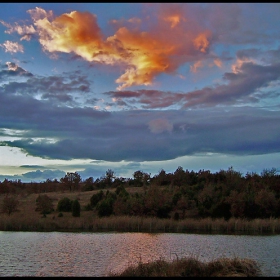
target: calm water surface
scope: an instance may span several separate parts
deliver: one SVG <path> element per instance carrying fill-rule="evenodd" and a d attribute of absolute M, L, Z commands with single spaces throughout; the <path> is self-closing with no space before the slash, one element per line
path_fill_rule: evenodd
<path fill-rule="evenodd" d="M 235 257 L 255 259 L 259 264 L 264 276 L 280 276 L 280 235 L 272 236 L 216 235 L 187 234 L 171 233 L 152 234 L 146 233 L 74 233 L 52 232 L 0 232 L 0 276 L 106 276 L 111 272 L 120 272 L 128 266 L 140 262 L 147 262 L 161 258 L 170 261 L 178 257 L 196 257 L 202 261 L 210 261 L 222 257 Z"/>

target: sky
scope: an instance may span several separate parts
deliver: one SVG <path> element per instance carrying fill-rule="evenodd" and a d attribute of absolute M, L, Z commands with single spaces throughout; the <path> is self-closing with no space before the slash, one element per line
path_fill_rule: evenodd
<path fill-rule="evenodd" d="M 264 169 L 280 168 L 280 3 L 66 3 L 0 3 L 0 181 L 5 179 L 27 182 L 37 182 L 63 178 L 66 172 L 78 172 L 83 179 L 103 177 L 108 169 L 112 169 L 117 177 L 132 178 L 134 172 L 140 170 L 153 176 L 161 171 L 174 172 L 179 166 L 190 171 L 208 170 L 216 172 L 230 168 L 242 173 L 261 173 Z"/>

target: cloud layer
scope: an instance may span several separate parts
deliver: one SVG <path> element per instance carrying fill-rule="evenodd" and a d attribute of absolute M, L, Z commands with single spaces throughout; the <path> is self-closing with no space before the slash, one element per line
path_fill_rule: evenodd
<path fill-rule="evenodd" d="M 280 5 L 266 4 L 183 4 L 143 4 L 143 12 L 131 17 L 109 18 L 106 33 L 98 19 L 102 16 L 92 12 L 73 10 L 55 15 L 54 11 L 36 7 L 27 11 L 30 20 L 8 23 L 0 18 L 0 22 L 5 29 L 5 36 L 13 36 L 13 40 L 3 39 L 0 50 L 9 60 L 0 60 L 0 146 L 20 148 L 25 154 L 48 159 L 59 159 L 63 160 L 84 159 L 115 162 L 134 162 L 136 168 L 144 161 L 167 161 L 182 157 L 208 153 L 241 156 L 280 153 L 280 44 L 280 28 L 277 24 L 280 11 Z M 35 41 L 43 51 L 40 55 L 58 64 L 65 63 L 67 71 L 49 72 L 45 76 L 29 65 L 37 63 L 49 70 L 36 54 L 27 62 L 21 59 Z M 33 166 L 37 169 L 26 173 L 29 178 L 62 173 L 61 169 L 56 171 Z M 108 85 L 109 90 L 98 90 L 98 83 Z M 108 79 L 113 77 L 116 83 L 112 87 Z M 259 14 L 258 23 L 254 18 Z"/>
<path fill-rule="evenodd" d="M 215 103 L 220 104 L 226 101 L 225 97 L 219 97 L 220 87 L 224 87 L 228 103 L 248 95 L 252 90 L 278 78 L 279 69 L 278 65 L 263 67 L 248 65 L 244 68 L 249 74 L 245 75 L 241 73 L 229 75 L 229 86 L 218 86 L 216 90 L 211 89 L 188 93 L 181 100 L 196 100 L 195 104 L 203 104 L 209 107 L 193 110 L 138 110 L 107 112 L 103 111 L 98 111 L 91 107 L 65 106 L 71 97 L 71 93 L 80 90 L 81 94 L 87 89 L 88 84 L 85 78 L 77 76 L 68 83 L 64 82 L 63 77 L 51 76 L 47 78 L 39 78 L 14 65 L 13 71 L 10 64 L 0 72 L 0 76 L 19 75 L 27 75 L 26 82 L 12 82 L 2 85 L 0 89 L 0 109 L 1 128 L 10 128 L 9 137 L 12 130 L 21 131 L 21 139 L 6 141 L 2 141 L 1 144 L 20 148 L 28 154 L 45 158 L 61 159 L 88 158 L 100 160 L 115 161 L 125 160 L 129 161 L 166 160 L 202 152 L 218 152 L 230 154 L 258 154 L 276 152 L 280 152 L 280 142 L 279 111 L 274 111 L 251 107 L 212 107 Z M 230 87 L 234 93 L 239 86 L 239 94 L 233 98 Z M 35 98 L 38 92 L 42 92 L 42 99 Z M 261 73 L 258 77 L 253 71 Z M 246 86 L 244 91 L 240 86 Z M 130 93 L 122 92 L 126 96 Z M 197 99 L 203 100 L 198 103 Z M 249 81 L 245 82 L 247 76 Z"/>

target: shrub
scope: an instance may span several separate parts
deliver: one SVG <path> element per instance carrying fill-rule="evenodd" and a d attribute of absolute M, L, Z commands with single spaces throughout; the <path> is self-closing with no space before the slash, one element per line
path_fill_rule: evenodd
<path fill-rule="evenodd" d="M 72 210 L 72 202 L 69 198 L 65 197 L 60 200 L 59 201 L 57 207 L 57 211 L 62 212 L 71 212 Z"/>
<path fill-rule="evenodd" d="M 58 215 L 58 217 L 63 217 L 63 213 L 61 211 Z"/>
<path fill-rule="evenodd" d="M 80 217 L 80 204 L 78 200 L 76 198 L 72 203 L 72 216 L 75 217 Z"/>
<path fill-rule="evenodd" d="M 110 197 L 107 197 L 109 198 L 104 199 L 98 203 L 97 207 L 96 207 L 98 212 L 98 216 L 100 217 L 109 216 L 113 213 L 113 204 L 114 200 Z"/>
<path fill-rule="evenodd" d="M 104 192 L 101 190 L 97 193 L 92 195 L 92 197 L 90 199 L 90 204 L 93 209 L 104 196 Z"/>

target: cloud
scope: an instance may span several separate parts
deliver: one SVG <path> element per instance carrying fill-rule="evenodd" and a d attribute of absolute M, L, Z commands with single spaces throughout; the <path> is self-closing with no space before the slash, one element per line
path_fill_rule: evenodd
<path fill-rule="evenodd" d="M 171 28 L 173 28 L 177 26 L 181 22 L 185 22 L 187 21 L 185 11 L 184 6 L 179 4 L 173 5 L 175 4 L 171 5 L 170 4 L 168 5 L 164 5 L 159 7 L 159 16 L 162 20 L 167 22 L 169 23 Z"/>
<path fill-rule="evenodd" d="M 47 178 L 51 180 L 55 179 L 59 179 L 63 177 L 64 177 L 65 173 L 64 171 L 58 170 L 44 170 L 42 171 L 38 169 L 39 170 L 29 172 L 22 174 L 23 178 L 29 182 L 34 180 L 38 182 L 38 181 L 42 181 L 46 180 L 43 178 Z"/>
<path fill-rule="evenodd" d="M 202 61 L 198 61 L 194 63 L 195 64 L 190 66 L 191 72 L 196 73 L 198 68 L 202 67 L 203 66 L 203 62 Z"/>
<path fill-rule="evenodd" d="M 150 121 L 149 124 L 149 128 L 151 132 L 156 134 L 161 133 L 165 131 L 171 132 L 173 128 L 173 126 L 168 120 L 159 118 L 161 119 L 155 119 Z"/>
<path fill-rule="evenodd" d="M 121 100 L 126 102 L 126 106 L 133 106 L 133 104 L 137 102 L 138 106 L 142 104 L 142 108 L 147 109 L 167 108 L 171 106 L 180 104 L 183 99 L 186 95 L 183 93 L 179 93 L 166 91 L 154 90 L 146 90 L 142 90 L 128 91 L 129 90 L 117 91 L 112 91 L 104 93 L 113 97 L 111 98 L 115 98 L 120 102 Z"/>
<path fill-rule="evenodd" d="M 0 180 L 2 180 L 2 181 L 6 179 L 11 180 L 19 180 L 19 179 L 23 182 L 29 183 L 32 182 L 43 182 L 47 180 L 45 179 L 55 180 L 53 179 L 58 179 L 58 180 L 64 176 L 66 172 L 65 172 L 61 170 L 49 170 L 47 169 L 42 171 L 38 169 L 36 171 L 32 171 L 21 174 L 11 175 L 0 175 Z"/>
<path fill-rule="evenodd" d="M 78 71 L 63 73 L 59 75 L 43 77 L 34 75 L 32 73 L 28 72 L 16 64 L 12 62 L 7 62 L 3 70 L 0 69 L 0 78 L 9 77 L 15 77 L 19 76 L 26 79 L 25 80 L 21 79 L 20 81 L 11 81 L 7 80 L 0 88 L 0 92 L 28 96 L 26 95 L 30 95 L 41 99 L 48 100 L 52 100 L 58 104 L 70 105 L 77 104 L 78 101 L 74 100 L 73 96 L 78 93 L 82 94 L 86 94 L 90 92 L 91 82 L 89 82 L 87 78 Z"/>
<path fill-rule="evenodd" d="M 264 48 L 241 47 L 234 58 L 232 53 L 225 52 L 219 56 L 214 53 L 212 47 L 218 42 L 223 44 L 223 48 L 230 42 L 237 44 L 257 40 L 256 34 L 246 36 L 246 26 L 242 25 L 240 5 L 223 6 L 214 4 L 213 8 L 205 4 L 203 9 L 193 6 L 176 5 L 156 6 L 161 11 L 151 21 L 123 20 L 115 24 L 116 30 L 112 35 L 105 37 L 97 23 L 97 17 L 91 13 L 75 11 L 58 16 L 39 8 L 30 11 L 34 29 L 33 38 L 37 38 L 45 51 L 52 54 L 63 53 L 71 53 L 71 59 L 81 58 L 96 65 L 118 65 L 123 72 L 117 80 L 120 90 L 105 92 L 103 97 L 93 97 L 90 80 L 78 71 L 43 77 L 28 72 L 12 61 L 0 66 L 0 123 L 2 139 L 1 145 L 19 148 L 28 155 L 51 159 L 61 159 L 70 160 L 75 158 L 117 162 L 124 161 L 148 161 L 171 160 L 179 157 L 201 153 L 220 153 L 236 155 L 273 153 L 280 151 L 279 105 L 277 101 L 270 107 L 265 107 L 265 99 L 279 98 L 280 52 L 279 47 L 265 51 Z M 226 70 L 212 86 L 202 86 L 192 90 L 174 92 L 167 90 L 147 89 L 127 90 L 129 86 L 152 84 L 155 78 L 162 73 L 179 75 L 178 70 L 185 62 L 194 72 L 208 66 L 216 66 Z M 125 110 L 112 112 L 101 111 L 99 102 L 106 106 L 117 106 Z M 11 138 L 7 130 L 18 131 L 17 138 Z M 225 32 L 224 25 L 234 34 L 233 38 Z M 83 96 L 87 101 L 83 103 L 77 101 L 79 96 Z M 187 89 L 189 78 L 184 81 Z M 233 14 L 226 15 L 232 9 Z M 261 38 L 267 43 L 266 37 Z M 109 97 L 109 103 L 105 97 Z"/>
<path fill-rule="evenodd" d="M 0 78 L 2 78 L 4 82 L 4 78 L 21 77 L 27 77 L 25 78 L 32 77 L 33 75 L 33 74 L 27 71 L 13 62 L 6 62 L 5 65 L 0 65 Z M 7 80 L 8 82 L 9 84 L 9 80 Z"/>
<path fill-rule="evenodd" d="M 98 111 L 88 107 L 81 108 L 57 106 L 50 102 L 36 100 L 31 97 L 0 94 L 0 127 L 22 131 L 17 140 L 5 140 L 0 144 L 19 148 L 29 155 L 50 159 L 60 159 L 69 160 L 74 158 L 113 161 L 133 161 L 168 160 L 187 155 L 198 153 L 213 152 L 239 155 L 244 154 L 260 154 L 276 152 L 280 152 L 279 136 L 280 138 L 279 115 L 278 111 L 271 111 L 258 108 L 218 108 L 207 108 L 192 110 L 181 110 L 149 111 L 143 110 L 108 112 Z M 43 140 L 46 135 L 54 141 Z M 186 127 L 185 131 L 182 127 Z"/>
<path fill-rule="evenodd" d="M 58 102 L 49 96 L 48 99 L 35 99 L 37 93 L 58 95 L 74 93 L 86 80 L 76 72 L 70 80 L 70 74 L 58 77 L 27 77 L 25 82 L 8 82 L 0 87 L 0 124 L 2 136 L 9 136 L 11 130 L 17 131 L 17 139 L 1 141 L 1 145 L 21 148 L 24 153 L 49 159 L 62 159 L 69 160 L 74 158 L 113 161 L 131 161 L 168 160 L 187 155 L 192 155 L 196 153 L 211 152 L 234 154 L 257 154 L 279 152 L 280 148 L 278 140 L 280 136 L 278 111 L 273 111 L 249 107 L 245 108 L 211 107 L 220 104 L 226 104 L 244 98 L 261 87 L 278 78 L 279 67 L 278 63 L 265 66 L 244 62 L 236 73 L 226 73 L 225 78 L 228 84 L 185 93 L 175 93 L 152 90 L 124 91 L 107 93 L 114 97 L 126 100 L 136 99 L 149 107 L 164 106 L 175 104 L 185 104 L 189 106 L 197 107 L 196 110 L 135 110 L 110 112 L 98 111 L 89 107 L 69 107 L 64 101 Z M 9 64 L 10 70 L 6 70 L 9 65 L 4 65 L 0 74 L 10 78 L 10 72 L 19 74 L 22 70 L 18 68 L 16 64 Z M 51 140 L 45 139 L 46 135 Z"/>
<path fill-rule="evenodd" d="M 45 51 L 52 54 L 59 52 L 76 54 L 87 61 L 109 65 L 118 65 L 124 72 L 116 81 L 118 90 L 137 85 L 152 85 L 156 76 L 162 73 L 170 74 L 175 73 L 182 64 L 199 59 L 207 55 L 211 42 L 211 31 L 200 25 L 198 21 L 186 19 L 183 10 L 178 6 L 173 5 L 171 9 L 162 9 L 157 19 L 157 23 L 145 32 L 140 29 L 142 22 L 139 18 L 132 18 L 128 20 L 121 21 L 111 20 L 119 25 L 114 35 L 105 38 L 98 24 L 96 15 L 86 12 L 74 11 L 55 17 L 52 11 L 47 11 L 38 7 L 27 11 L 30 15 L 33 21 L 33 25 L 28 26 L 24 25 L 22 27 L 16 22 L 14 26 L 2 22 L 8 29 L 7 33 L 16 32 L 23 36 L 22 39 L 31 34 L 37 36 L 40 43 Z"/>
<path fill-rule="evenodd" d="M 262 55 L 264 61 L 244 55 L 248 52 L 241 52 L 237 53 L 237 60 L 232 66 L 232 72 L 226 72 L 223 76 L 223 82 L 212 86 L 207 86 L 201 89 L 183 93 L 152 90 L 120 91 L 122 92 L 112 91 L 105 93 L 115 98 L 119 98 L 127 103 L 128 105 L 137 102 L 145 109 L 166 108 L 177 105 L 179 107 L 184 109 L 189 108 L 207 107 L 239 104 L 260 102 L 262 97 L 273 98 L 278 94 L 272 92 L 273 86 L 273 82 L 279 83 L 280 75 L 280 62 L 277 56 L 280 50 L 270 50 L 266 55 Z M 270 94 L 260 95 L 262 88 L 266 90 L 270 88 Z M 195 70 L 199 65 L 195 64 L 192 69 Z"/>
<path fill-rule="evenodd" d="M 224 104 L 235 104 L 249 102 L 249 98 L 254 97 L 253 95 L 260 89 L 268 86 L 271 81 L 279 80 L 280 76 L 280 62 L 272 65 L 260 65 L 249 62 L 243 62 L 240 66 L 236 66 L 235 72 L 227 73 L 224 74 L 224 79 L 227 83 L 227 84 L 214 87 L 206 87 L 200 90 L 193 91 L 185 95 L 183 107 L 195 107 L 214 106 Z"/>
<path fill-rule="evenodd" d="M 199 5 L 192 3 L 181 3 L 159 4 L 155 3 L 149 5 L 150 13 L 144 20 L 137 17 L 126 19 L 111 19 L 110 23 L 115 26 L 115 33 L 107 38 L 98 25 L 97 16 L 88 12 L 73 11 L 56 16 L 51 12 L 38 7 L 28 10 L 33 23 L 29 25 L 16 23 L 12 24 L 0 21 L 8 29 L 6 33 L 16 32 L 24 39 L 37 38 L 42 46 L 44 51 L 52 56 L 57 56 L 59 52 L 72 54 L 92 63 L 108 65 L 117 65 L 122 73 L 115 81 L 118 85 L 116 90 L 123 90 L 129 87 L 142 85 L 149 86 L 154 84 L 156 77 L 163 73 L 168 74 L 177 74 L 179 67 L 189 62 L 192 66 L 191 70 L 194 74 L 199 67 L 221 67 L 222 58 L 215 57 L 212 64 L 208 64 L 204 62 L 209 59 L 214 49 L 217 44 L 233 44 L 237 45 L 258 43 L 267 45 L 277 38 L 280 38 L 279 31 L 271 21 L 263 22 L 266 16 L 261 16 L 262 12 L 275 19 L 280 5 L 267 4 L 265 11 L 260 4 L 215 3 Z M 256 29 L 256 19 L 263 23 Z M 248 13 L 249 10 L 254 12 Z"/>
<path fill-rule="evenodd" d="M 4 48 L 5 52 L 13 53 L 22 52 L 23 54 L 24 50 L 24 49 L 22 45 L 16 42 L 13 42 L 8 40 L 6 41 L 2 44 L 0 44 L 1 47 Z"/>
<path fill-rule="evenodd" d="M 29 41 L 36 32 L 35 27 L 34 29 L 33 25 L 20 25 L 17 23 L 16 23 L 13 25 L 10 24 L 5 22 L 2 20 L 0 20 L 0 23 L 9 29 L 5 31 L 5 33 L 10 34 L 14 32 L 15 32 L 22 36 L 20 39 L 22 42 L 22 40 L 26 40 Z"/>
<path fill-rule="evenodd" d="M 19 167 L 24 168 L 30 169 L 39 168 L 43 168 L 44 170 L 44 166 L 36 165 L 22 165 Z"/>

